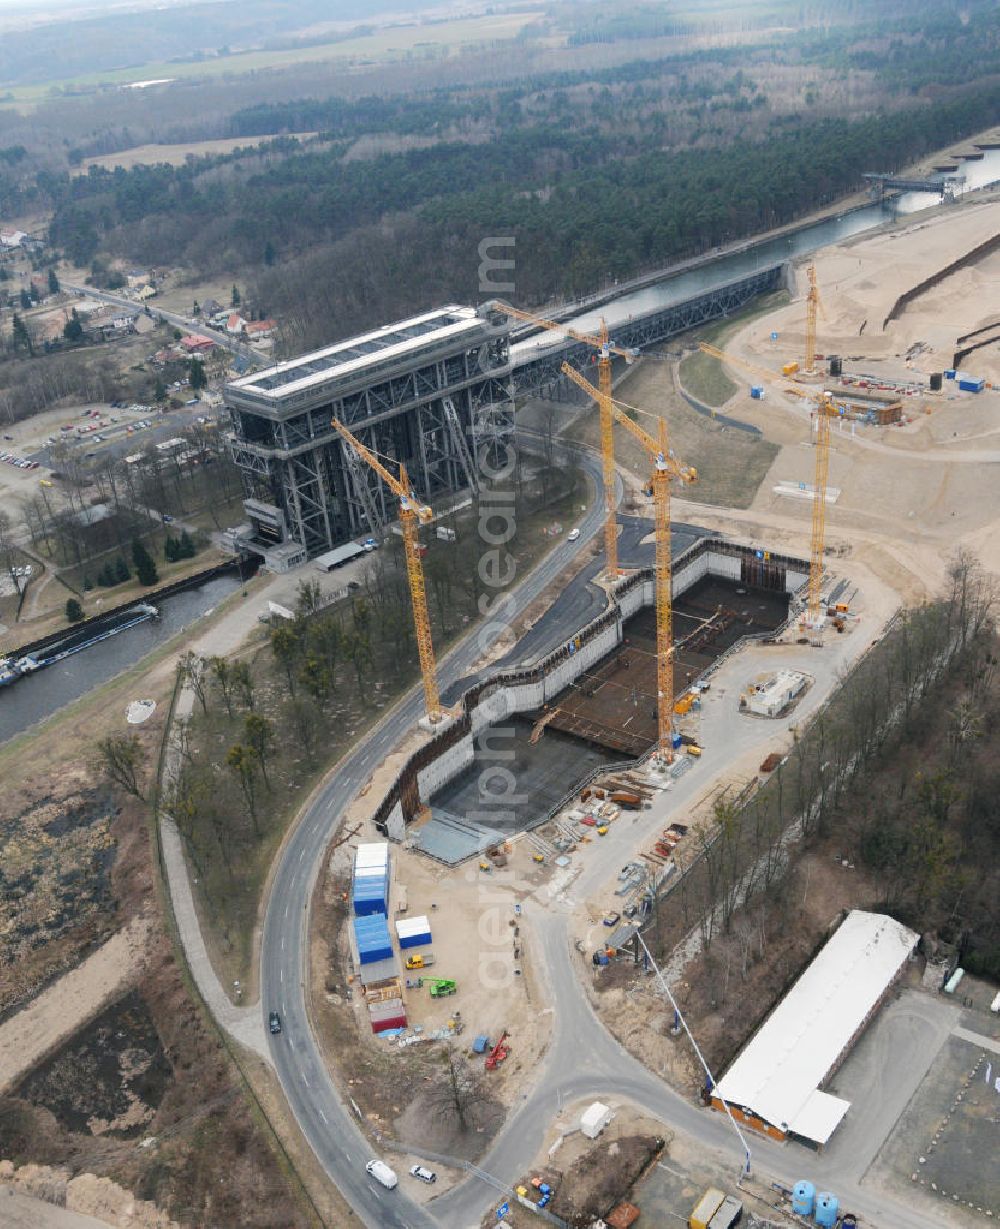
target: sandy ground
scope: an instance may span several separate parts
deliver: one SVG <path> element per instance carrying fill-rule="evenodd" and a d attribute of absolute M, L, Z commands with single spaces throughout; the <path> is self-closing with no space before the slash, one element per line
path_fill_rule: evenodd
<path fill-rule="evenodd" d="M 106 1229 L 107 1222 L 97 1220 L 92 1217 L 64 1209 L 20 1193 L 10 1187 L 0 1186 L 0 1221 L 6 1229 Z"/>
<path fill-rule="evenodd" d="M 485 1034 L 494 1042 L 505 1029 L 509 1032 L 510 1057 L 490 1078 L 490 1090 L 508 1105 L 520 1093 L 548 1043 L 550 1015 L 540 1009 L 543 997 L 533 962 L 530 910 L 518 917 L 513 910 L 549 872 L 533 862 L 527 841 L 513 841 L 507 867 L 485 875 L 474 861 L 452 872 L 423 855 L 393 845 L 391 921 L 425 915 L 430 923 L 435 964 L 425 972 L 402 973 L 414 984 L 403 992 L 409 1025 L 430 1032 L 445 1027 L 458 1010 L 465 1029 L 458 1046 L 467 1051 L 476 1035 Z M 339 848 L 333 858 L 338 873 L 348 877 L 357 842 L 382 839 L 372 828 Z M 455 979 L 457 994 L 433 1000 L 427 988 L 415 985 L 420 976 Z M 355 996 L 359 1034 L 371 1037 L 366 1009 L 360 995 Z M 405 914 L 397 910 L 404 893 L 407 905 Z M 372 1044 L 382 1050 L 387 1043 L 372 1037 Z"/>
<path fill-rule="evenodd" d="M 150 920 L 140 916 L 134 919 L 81 964 L 54 983 L 26 1007 L 0 1026 L 0 1092 L 5 1091 L 60 1043 L 91 1019 L 135 978 L 141 969 L 151 928 Z"/>
<path fill-rule="evenodd" d="M 832 434 L 828 483 L 839 492 L 827 509 L 826 544 L 865 562 L 909 602 L 923 600 L 942 585 L 948 558 L 963 547 L 974 552 L 988 570 L 1000 575 L 999 506 L 987 496 L 996 489 L 1000 447 L 1000 392 L 965 393 L 946 380 L 943 394 L 905 398 L 903 425 L 882 427 L 838 423 Z M 920 380 L 951 365 L 957 338 L 1000 319 L 1000 254 L 989 255 L 921 296 L 883 331 L 882 322 L 899 295 L 996 234 L 1000 226 L 1000 201 L 937 210 L 935 216 L 826 249 L 814 257 L 825 315 L 819 321 L 818 350 L 844 355 L 845 370 L 901 380 Z M 813 483 L 815 464 L 809 401 L 781 393 L 780 376 L 763 403 L 749 399 L 749 372 L 734 365 L 731 372 L 741 385 L 724 412 L 758 427 L 781 448 L 744 518 L 737 522 L 693 500 L 675 499 L 673 515 L 724 530 L 738 524 L 767 534 L 771 544 L 801 551 L 808 548 L 812 501 L 775 492 L 780 483 Z M 755 320 L 733 338 L 727 352 L 772 371 L 801 354 L 804 335 L 804 271 L 798 269 L 799 297 L 790 305 Z M 1000 385 L 1000 345 L 969 355 L 964 368 Z"/>
<path fill-rule="evenodd" d="M 997 234 L 1000 229 L 1000 202 L 963 204 L 921 220 L 824 249 L 814 257 L 823 311 L 818 324 L 819 352 L 896 359 L 919 341 L 926 345 L 914 368 L 924 373 L 950 367 L 956 338 L 1000 319 L 1000 301 L 997 296 L 1000 273 L 1000 256 L 995 254 L 951 276 L 915 300 L 898 319 L 883 329 L 883 323 L 899 296 Z M 754 322 L 738 339 L 773 369 L 792 358 L 800 359 L 804 338 L 804 267 L 797 269 L 797 295 L 792 304 Z M 967 359 L 968 369 L 989 379 L 1000 379 L 1000 359 L 995 350 L 990 360 L 986 350 Z M 780 333 L 777 343 L 770 342 L 771 331 Z"/>

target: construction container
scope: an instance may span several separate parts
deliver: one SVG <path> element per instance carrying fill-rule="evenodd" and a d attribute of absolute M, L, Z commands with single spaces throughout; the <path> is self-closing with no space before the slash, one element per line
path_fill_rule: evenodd
<path fill-rule="evenodd" d="M 833 377 L 838 377 L 842 375 L 842 357 L 834 355 L 829 357 L 829 374 Z"/>
<path fill-rule="evenodd" d="M 580 1131 L 586 1137 L 592 1139 L 597 1138 L 606 1126 L 612 1121 L 612 1111 L 608 1106 L 596 1100 L 582 1112 L 580 1120 Z"/>
<path fill-rule="evenodd" d="M 714 1215 L 726 1198 L 723 1192 L 714 1188 L 709 1188 L 701 1197 L 693 1209 L 688 1221 L 689 1229 L 707 1229 Z"/>
<path fill-rule="evenodd" d="M 389 847 L 387 842 L 380 842 L 376 843 L 363 843 L 359 845 L 355 855 L 354 865 L 356 874 L 361 868 L 372 867 L 386 869 L 389 863 Z"/>
<path fill-rule="evenodd" d="M 815 1198 L 815 1186 L 807 1180 L 801 1180 L 796 1182 L 792 1190 L 792 1213 L 799 1216 L 811 1216 L 814 1210 Z"/>
<path fill-rule="evenodd" d="M 941 391 L 943 384 L 943 372 L 935 372 L 930 374 L 929 381 L 929 386 L 931 391 Z"/>
<path fill-rule="evenodd" d="M 817 1195 L 815 1209 L 815 1220 L 817 1225 L 824 1229 L 834 1229 L 838 1219 L 839 1201 L 835 1194 L 828 1192 L 821 1192 Z"/>
<path fill-rule="evenodd" d="M 356 877 L 352 887 L 352 906 L 354 914 L 359 917 L 377 914 L 386 915 L 388 911 L 389 886 L 387 873 Z"/>
<path fill-rule="evenodd" d="M 392 946 L 386 918 L 383 913 L 354 917 L 353 924 L 360 964 L 364 965 L 391 958 L 393 954 Z"/>
<path fill-rule="evenodd" d="M 479 1035 L 474 1039 L 472 1047 L 473 1052 L 477 1054 L 483 1054 L 489 1046 L 489 1041 L 487 1035 Z"/>
<path fill-rule="evenodd" d="M 954 380 L 956 377 L 956 369 L 946 369 L 944 372 L 944 377 L 949 380 Z"/>
<path fill-rule="evenodd" d="M 763 385 L 752 385 L 750 389 L 750 395 L 752 399 L 763 400 L 765 395 L 765 390 Z"/>
<path fill-rule="evenodd" d="M 400 948 L 404 949 L 426 945 L 432 942 L 431 930 L 426 916 L 421 915 L 410 919 L 396 920 L 395 925 L 396 933 Z"/>
<path fill-rule="evenodd" d="M 977 393 L 982 392 L 985 386 L 985 382 L 984 378 L 964 377 L 958 381 L 959 390 Z"/>
<path fill-rule="evenodd" d="M 792 375 L 799 371 L 799 363 L 796 361 L 792 361 L 783 365 L 781 369 L 782 374 L 786 376 Z"/>
<path fill-rule="evenodd" d="M 370 1009 L 370 1020 L 373 1033 L 378 1034 L 393 1029 L 406 1028 L 408 1023 L 404 1008 L 401 1000 L 394 1000 L 387 1003 L 374 1005 Z"/>
<path fill-rule="evenodd" d="M 709 1224 L 709 1229 L 732 1229 L 740 1221 L 743 1210 L 743 1204 L 733 1196 L 727 1196 L 713 1216 Z"/>

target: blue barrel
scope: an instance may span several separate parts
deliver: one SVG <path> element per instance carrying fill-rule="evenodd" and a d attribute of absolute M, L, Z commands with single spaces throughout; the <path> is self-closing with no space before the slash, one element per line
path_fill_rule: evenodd
<path fill-rule="evenodd" d="M 793 1214 L 801 1216 L 811 1216 L 814 1208 L 815 1194 L 815 1186 L 807 1180 L 799 1180 L 792 1189 L 792 1208 Z"/>
<path fill-rule="evenodd" d="M 839 1202 L 834 1194 L 827 1192 L 821 1192 L 816 1196 L 815 1217 L 816 1224 L 823 1229 L 834 1229 L 838 1218 Z"/>

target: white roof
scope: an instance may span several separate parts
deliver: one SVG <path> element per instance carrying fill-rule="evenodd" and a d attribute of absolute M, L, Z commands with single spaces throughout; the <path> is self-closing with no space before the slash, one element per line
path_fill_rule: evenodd
<path fill-rule="evenodd" d="M 888 916 L 856 910 L 851 912 L 717 1085 L 714 1093 L 728 1102 L 750 1110 L 770 1124 L 819 1143 L 825 1143 L 849 1107 L 849 1103 L 818 1090 L 907 959 L 919 936 Z"/>
<path fill-rule="evenodd" d="M 355 867 L 370 866 L 384 866 L 388 864 L 389 852 L 388 843 L 362 843 L 358 846 L 355 857 Z"/>
<path fill-rule="evenodd" d="M 278 364 L 260 372 L 237 379 L 230 384 L 234 389 L 269 394 L 280 400 L 291 393 L 300 392 L 336 377 L 342 377 L 362 372 L 367 368 L 400 358 L 431 343 L 438 343 L 482 328 L 482 323 L 474 308 L 452 304 Z"/>
<path fill-rule="evenodd" d="M 608 1106 L 598 1101 L 595 1101 L 583 1111 L 580 1121 L 582 1127 L 593 1124 L 593 1125 L 604 1124 L 610 1119 L 611 1110 Z"/>
<path fill-rule="evenodd" d="M 422 915 L 409 919 L 403 919 L 395 921 L 395 927 L 398 937 L 402 938 L 415 934 L 430 934 L 430 925 L 426 916 Z"/>

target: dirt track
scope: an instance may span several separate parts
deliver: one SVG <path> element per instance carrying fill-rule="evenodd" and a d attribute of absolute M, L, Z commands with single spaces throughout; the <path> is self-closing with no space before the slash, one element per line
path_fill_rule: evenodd
<path fill-rule="evenodd" d="M 81 964 L 55 982 L 31 1003 L 0 1026 L 0 1093 L 5 1092 L 48 1053 L 96 1015 L 111 999 L 128 985 L 141 969 L 151 929 L 150 921 L 141 916 L 134 919 Z"/>

